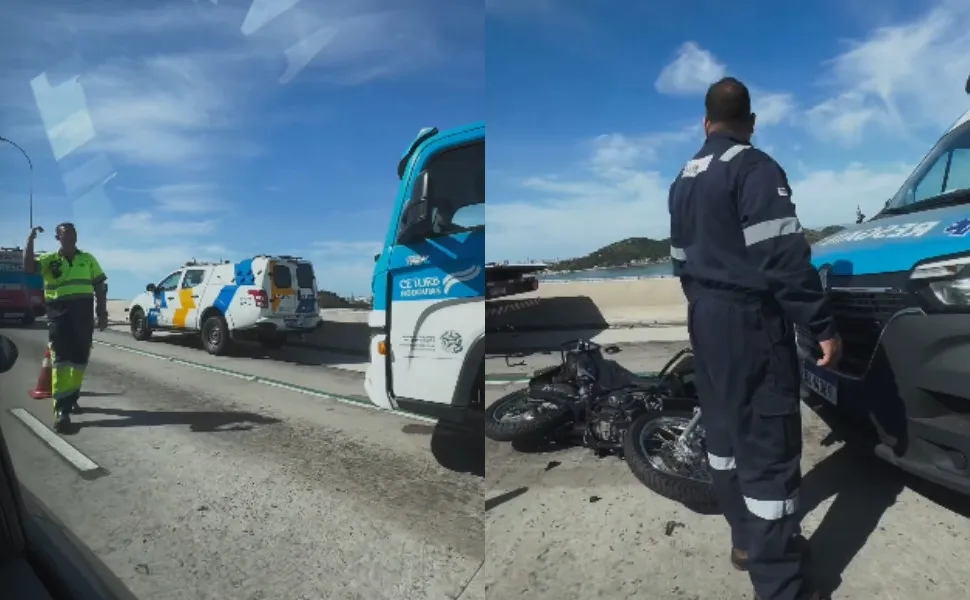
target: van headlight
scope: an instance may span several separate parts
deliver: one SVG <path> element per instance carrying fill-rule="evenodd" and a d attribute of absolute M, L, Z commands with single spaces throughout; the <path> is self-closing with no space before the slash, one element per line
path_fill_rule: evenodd
<path fill-rule="evenodd" d="M 928 288 L 939 301 L 945 305 L 957 307 L 970 307 L 970 256 L 942 260 L 923 264 L 916 267 L 910 276 L 911 280 L 926 282 Z"/>

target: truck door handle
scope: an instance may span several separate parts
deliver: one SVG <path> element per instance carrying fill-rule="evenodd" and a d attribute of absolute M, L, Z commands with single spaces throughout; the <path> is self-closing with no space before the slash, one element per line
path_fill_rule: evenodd
<path fill-rule="evenodd" d="M 196 299 L 200 297 L 199 295 L 192 295 L 191 297 Z"/>

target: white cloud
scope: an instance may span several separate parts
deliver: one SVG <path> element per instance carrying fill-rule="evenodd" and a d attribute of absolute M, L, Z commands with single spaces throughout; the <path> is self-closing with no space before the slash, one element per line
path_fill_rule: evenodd
<path fill-rule="evenodd" d="M 655 161 L 672 147 L 694 140 L 700 143 L 703 139 L 703 129 L 699 119 L 698 122 L 672 131 L 657 132 L 638 136 L 630 136 L 620 133 L 605 134 L 595 137 L 592 143 L 592 156 L 590 161 L 593 167 L 602 170 L 609 170 L 617 168 L 628 168 Z"/>
<path fill-rule="evenodd" d="M 879 28 L 863 39 L 850 42 L 850 48 L 827 63 L 826 82 L 834 87 L 834 95 L 808 110 L 806 123 L 810 131 L 823 140 L 837 140 L 849 143 L 859 142 L 873 128 L 891 134 L 906 134 L 926 127 L 937 133 L 967 108 L 964 86 L 970 67 L 970 4 L 948 0 L 911 22 Z"/>
<path fill-rule="evenodd" d="M 214 212 L 226 209 L 227 206 L 218 187 L 212 184 L 198 183 L 187 183 L 160 186 L 151 192 L 158 205 L 159 209 L 167 212 L 190 213 L 201 213 Z"/>
<path fill-rule="evenodd" d="M 704 94 L 711 84 L 725 76 L 728 67 L 709 51 L 703 48 L 695 42 L 688 41 L 681 46 L 675 59 L 664 67 L 655 83 L 655 87 L 661 94 L 684 95 Z M 767 91 L 751 86 L 750 91 L 753 105 L 752 109 L 758 116 L 757 123 L 761 126 L 770 126 L 779 124 L 788 120 L 795 110 L 795 104 L 792 94 Z"/>
<path fill-rule="evenodd" d="M 757 115 L 757 126 L 770 126 L 779 124 L 788 120 L 793 113 L 795 108 L 793 97 L 790 93 L 780 93 L 764 92 L 757 89 L 751 89 L 752 109 Z"/>
<path fill-rule="evenodd" d="M 217 245 L 173 244 L 167 244 L 163 247 L 151 247 L 135 250 L 125 245 L 118 245 L 98 240 L 83 244 L 83 248 L 96 256 L 99 262 L 112 280 L 112 273 L 124 272 L 148 281 L 157 281 L 189 260 L 206 261 L 216 261 L 229 259 L 240 255 L 233 250 Z"/>
<path fill-rule="evenodd" d="M 722 63 L 710 52 L 702 48 L 696 42 L 688 41 L 679 48 L 676 58 L 664 67 L 655 82 L 655 88 L 662 94 L 678 94 L 682 95 L 704 93 L 710 85 L 725 75 L 727 67 Z"/>
<path fill-rule="evenodd" d="M 216 228 L 216 222 L 211 220 L 203 221 L 180 221 L 164 220 L 146 211 L 125 213 L 116 217 L 111 223 L 112 229 L 138 240 L 139 246 L 143 245 L 146 239 L 171 238 L 184 238 L 190 236 L 201 236 L 212 233 Z"/>

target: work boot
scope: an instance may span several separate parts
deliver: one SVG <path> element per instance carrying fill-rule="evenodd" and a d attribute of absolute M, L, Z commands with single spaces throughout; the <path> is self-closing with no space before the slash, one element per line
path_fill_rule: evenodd
<path fill-rule="evenodd" d="M 747 551 L 735 548 L 732 548 L 730 556 L 730 562 L 735 569 L 741 571 L 748 571 L 748 555 Z M 804 559 L 809 557 L 810 547 L 808 540 L 803 536 L 797 535 L 792 538 L 792 543 L 797 551 L 801 553 Z"/>
<path fill-rule="evenodd" d="M 83 409 L 79 405 L 76 401 L 74 404 L 70 406 L 68 410 L 69 410 L 70 414 L 75 415 L 81 414 Z"/>
<path fill-rule="evenodd" d="M 59 434 L 63 434 L 67 432 L 71 425 L 70 414 L 67 410 L 62 410 L 55 413 L 53 428 L 54 432 Z"/>

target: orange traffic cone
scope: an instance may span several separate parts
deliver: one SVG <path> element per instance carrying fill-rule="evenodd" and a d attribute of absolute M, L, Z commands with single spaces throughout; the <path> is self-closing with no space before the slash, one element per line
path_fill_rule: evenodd
<path fill-rule="evenodd" d="M 50 348 L 49 345 L 45 350 L 41 368 L 35 388 L 29 392 L 31 397 L 35 399 L 46 399 L 52 397 L 52 364 Z"/>

